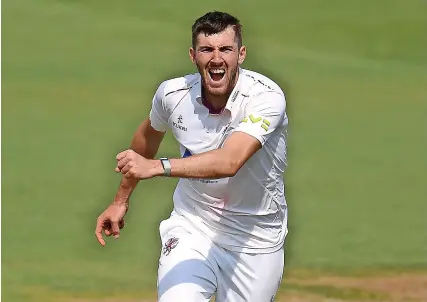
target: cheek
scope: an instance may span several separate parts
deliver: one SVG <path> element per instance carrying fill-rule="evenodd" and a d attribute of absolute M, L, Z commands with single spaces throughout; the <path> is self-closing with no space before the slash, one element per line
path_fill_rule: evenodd
<path fill-rule="evenodd" d="M 208 64 L 209 60 L 210 59 L 202 55 L 199 55 L 195 57 L 195 61 L 197 65 L 203 68 Z"/>
<path fill-rule="evenodd" d="M 234 60 L 230 62 L 227 62 L 228 70 L 229 71 L 228 76 L 231 77 L 232 77 L 234 73 L 235 73 L 238 68 L 239 64 L 238 66 L 238 61 L 236 60 Z"/>
<path fill-rule="evenodd" d="M 238 54 L 232 54 L 234 55 L 230 55 L 224 58 L 224 60 L 227 64 L 229 68 L 234 69 L 238 64 L 239 59 L 237 55 Z"/>

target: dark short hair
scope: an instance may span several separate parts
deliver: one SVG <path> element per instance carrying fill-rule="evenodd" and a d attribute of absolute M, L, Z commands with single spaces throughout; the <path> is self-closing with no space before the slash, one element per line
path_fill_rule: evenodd
<path fill-rule="evenodd" d="M 203 33 L 208 36 L 219 33 L 223 31 L 230 26 L 232 26 L 235 32 L 235 35 L 238 41 L 239 49 L 242 45 L 242 26 L 239 20 L 235 17 L 225 12 L 213 11 L 214 12 L 209 12 L 197 19 L 194 23 L 192 27 L 192 45 L 194 49 L 196 45 L 197 38 L 200 33 Z"/>

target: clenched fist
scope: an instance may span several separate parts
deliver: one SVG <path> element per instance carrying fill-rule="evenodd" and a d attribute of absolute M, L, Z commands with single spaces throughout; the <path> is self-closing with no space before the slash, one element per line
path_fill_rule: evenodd
<path fill-rule="evenodd" d="M 126 178 L 147 179 L 164 174 L 163 173 L 163 168 L 159 160 L 153 160 L 147 159 L 139 154 L 132 150 L 125 150 L 117 155 L 117 166 L 115 169 L 116 172 L 123 174 Z"/>

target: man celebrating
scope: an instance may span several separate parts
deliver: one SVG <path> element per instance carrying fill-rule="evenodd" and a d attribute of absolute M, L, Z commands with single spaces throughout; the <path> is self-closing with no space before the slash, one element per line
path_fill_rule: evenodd
<path fill-rule="evenodd" d="M 272 301 L 281 281 L 284 264 L 284 243 L 287 232 L 287 212 L 283 176 L 286 165 L 286 131 L 288 123 L 284 94 L 278 85 L 263 75 L 241 68 L 246 55 L 246 48 L 242 44 L 241 24 L 235 17 L 223 12 L 210 12 L 196 20 L 192 28 L 192 46 L 189 53 L 192 61 L 197 67 L 198 73 L 164 81 L 156 91 L 149 116 L 139 127 L 134 136 L 130 149 L 118 154 L 116 172 L 124 175 L 113 202 L 97 219 L 96 235 L 100 245 L 106 245 L 101 232 L 118 238 L 128 207 L 129 199 L 139 180 L 162 176 L 180 178 L 173 196 L 174 206 L 171 216 L 159 224 L 162 243 L 158 274 L 158 298 L 160 302 L 179 301 L 209 301 L 214 294 L 218 302 L 250 301 L 261 302 Z M 180 145 L 182 158 L 167 158 L 153 159 L 168 128 Z"/>

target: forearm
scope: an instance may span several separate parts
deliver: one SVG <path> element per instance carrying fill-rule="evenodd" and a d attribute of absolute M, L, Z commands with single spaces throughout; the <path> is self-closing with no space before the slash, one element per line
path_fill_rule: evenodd
<path fill-rule="evenodd" d="M 131 196 L 139 181 L 138 179 L 131 178 L 127 178 L 123 176 L 113 202 L 116 203 L 129 203 L 129 200 Z"/>
<path fill-rule="evenodd" d="M 176 159 L 170 159 L 171 167 L 171 176 L 183 178 L 196 178 L 213 179 L 229 177 L 233 177 L 250 157 L 258 151 L 262 146 L 259 140 L 248 134 L 241 132 L 236 132 L 231 135 L 224 144 L 222 148 L 189 156 L 191 157 Z M 160 161 L 151 161 L 153 176 L 161 176 L 164 172 L 162 167 Z"/>
<path fill-rule="evenodd" d="M 175 159 L 170 159 L 171 165 L 171 177 L 190 178 L 195 178 L 214 179 L 234 176 L 237 172 L 241 165 L 241 164 L 237 159 L 230 157 L 229 153 L 222 149 L 215 150 L 185 158 Z"/>

